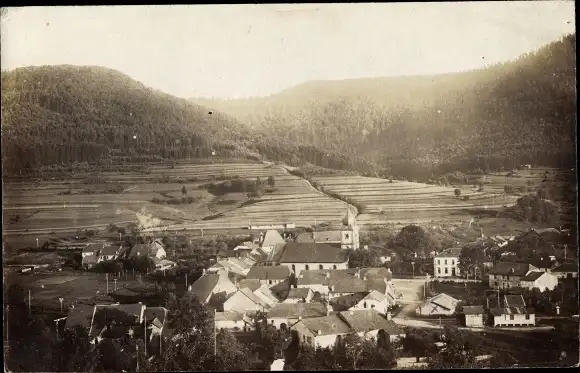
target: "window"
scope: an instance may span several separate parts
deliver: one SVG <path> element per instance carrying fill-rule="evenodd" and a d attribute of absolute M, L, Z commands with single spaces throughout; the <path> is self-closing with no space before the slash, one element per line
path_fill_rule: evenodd
<path fill-rule="evenodd" d="M 364 302 L 363 307 L 366 308 L 367 308 L 367 304 L 368 303 Z"/>
<path fill-rule="evenodd" d="M 530 315 L 526 314 L 525 317 L 526 320 L 530 320 Z"/>
<path fill-rule="evenodd" d="M 510 315 L 510 320 L 514 320 L 514 315 Z"/>
<path fill-rule="evenodd" d="M 307 337 L 307 343 L 310 344 L 312 343 L 312 338 L 311 337 Z"/>
<path fill-rule="evenodd" d="M 307 263 L 305 266 L 305 270 L 309 270 L 309 266 Z"/>
<path fill-rule="evenodd" d="M 349 234 L 347 234 L 349 233 L 345 234 L 345 238 L 348 239 L 349 239 Z"/>
<path fill-rule="evenodd" d="M 452 265 L 455 265 L 455 261 L 453 259 L 452 261 Z"/>
<path fill-rule="evenodd" d="M 274 320 L 271 320 L 271 324 L 274 324 Z"/>
<path fill-rule="evenodd" d="M 319 269 L 322 270 L 323 269 L 323 265 L 319 265 Z"/>
<path fill-rule="evenodd" d="M 444 270 L 445 274 L 448 274 L 448 269 L 447 266 Z"/>
<path fill-rule="evenodd" d="M 375 307 L 375 306 L 373 303 L 371 306 L 371 309 L 374 309 Z"/>
<path fill-rule="evenodd" d="M 441 274 L 441 268 L 437 268 L 437 273 L 440 274 Z"/>
<path fill-rule="evenodd" d="M 271 285 L 272 284 L 272 280 L 270 280 L 267 282 Z"/>
<path fill-rule="evenodd" d="M 440 260 L 438 258 L 437 263 L 439 266 L 440 264 Z"/>
<path fill-rule="evenodd" d="M 445 259 L 444 262 L 445 265 L 447 265 L 447 259 Z"/>
<path fill-rule="evenodd" d="M 337 267 L 336 265 L 335 265 L 333 265 L 333 269 L 335 269 L 336 271 Z"/>

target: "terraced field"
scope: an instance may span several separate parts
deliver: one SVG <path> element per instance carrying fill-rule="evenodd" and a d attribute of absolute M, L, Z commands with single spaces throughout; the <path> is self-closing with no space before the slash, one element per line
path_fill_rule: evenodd
<path fill-rule="evenodd" d="M 197 229 L 244 228 L 251 224 L 276 224 L 293 223 L 297 226 L 306 226 L 323 222 L 340 222 L 346 213 L 347 205 L 316 190 L 306 181 L 290 174 L 284 169 L 276 165 L 260 163 L 216 163 L 208 164 L 155 165 L 150 167 L 150 172 L 104 172 L 99 175 L 107 183 L 119 183 L 124 188 L 122 193 L 96 194 L 86 194 L 88 174 L 76 173 L 65 181 L 19 182 L 4 182 L 3 193 L 4 233 L 10 235 L 36 235 L 76 231 L 81 229 L 106 227 L 109 223 L 122 224 L 140 221 L 144 227 L 156 231 L 153 222 L 170 230 Z M 224 196 L 214 196 L 199 186 L 215 179 L 231 178 L 236 176 L 253 180 L 259 177 L 265 181 L 270 175 L 275 178 L 275 190 L 250 204 L 244 193 L 231 193 Z M 181 198 L 183 185 L 187 191 L 187 196 L 196 199 L 192 204 L 161 204 L 152 202 L 153 199 Z M 95 185 L 96 190 L 103 185 Z"/>
<path fill-rule="evenodd" d="M 360 205 L 364 206 L 364 210 L 358 217 L 359 223 L 366 225 L 392 223 L 420 223 L 435 220 L 456 220 L 469 219 L 471 210 L 476 209 L 492 209 L 512 205 L 517 200 L 518 196 L 508 196 L 503 193 L 478 192 L 475 188 L 461 187 L 461 197 L 454 196 L 454 188 L 434 185 L 394 180 L 392 183 L 384 179 L 356 176 L 319 176 L 313 178 L 315 182 L 322 186 L 324 191 L 330 192 L 351 200 Z M 464 200 L 465 195 L 468 199 Z"/>

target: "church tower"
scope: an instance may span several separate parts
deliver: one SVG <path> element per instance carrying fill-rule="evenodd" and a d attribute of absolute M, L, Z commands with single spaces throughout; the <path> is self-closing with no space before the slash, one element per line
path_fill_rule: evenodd
<path fill-rule="evenodd" d="M 341 247 L 344 249 L 351 249 L 358 250 L 360 245 L 359 242 L 359 228 L 355 217 L 350 208 L 347 208 L 347 218 L 348 230 L 343 230 L 341 233 Z"/>

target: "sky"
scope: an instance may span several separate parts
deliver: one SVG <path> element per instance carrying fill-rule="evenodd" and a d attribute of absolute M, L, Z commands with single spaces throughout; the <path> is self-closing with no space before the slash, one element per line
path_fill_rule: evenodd
<path fill-rule="evenodd" d="M 180 97 L 237 98 L 269 95 L 310 80 L 329 80 L 381 76 L 416 75 L 465 71 L 516 58 L 575 31 L 574 1 L 569 1 L 524 2 L 477 2 L 417 3 L 224 5 L 27 7 L 6 9 L 1 26 L 1 70 L 33 65 L 98 65 L 118 70 L 149 86 Z"/>

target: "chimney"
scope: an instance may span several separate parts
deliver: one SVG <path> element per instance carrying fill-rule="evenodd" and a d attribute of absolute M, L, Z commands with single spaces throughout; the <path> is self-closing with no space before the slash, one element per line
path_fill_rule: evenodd
<path fill-rule="evenodd" d="M 302 316 L 298 316 L 298 320 L 301 321 L 302 320 Z"/>
<path fill-rule="evenodd" d="M 323 333 L 322 332 L 319 328 L 317 331 L 317 335 L 319 336 Z"/>
<path fill-rule="evenodd" d="M 204 267 L 202 270 L 202 275 L 205 275 L 206 271 L 206 270 Z"/>
<path fill-rule="evenodd" d="M 329 304 L 327 306 L 327 314 L 326 314 L 328 317 L 333 310 L 333 307 Z"/>
<path fill-rule="evenodd" d="M 188 287 L 188 291 L 191 291 L 192 289 L 192 285 L 189 285 Z"/>
<path fill-rule="evenodd" d="M 388 320 L 392 320 L 392 315 L 390 311 L 388 311 L 386 315 L 387 319 Z"/>
<path fill-rule="evenodd" d="M 358 279 L 360 279 L 360 268 L 357 268 L 355 273 L 355 277 Z"/>

